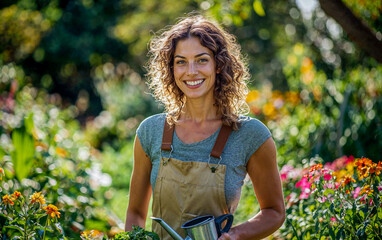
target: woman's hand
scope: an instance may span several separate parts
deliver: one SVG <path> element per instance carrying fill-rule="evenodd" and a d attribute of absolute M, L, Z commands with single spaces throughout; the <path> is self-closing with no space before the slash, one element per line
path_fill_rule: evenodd
<path fill-rule="evenodd" d="M 218 239 L 219 240 L 233 240 L 233 238 L 231 238 L 231 235 L 227 233 L 223 233 Z"/>

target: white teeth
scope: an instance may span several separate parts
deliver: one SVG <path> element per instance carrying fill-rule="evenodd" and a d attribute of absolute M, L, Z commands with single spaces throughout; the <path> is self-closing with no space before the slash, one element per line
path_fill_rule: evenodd
<path fill-rule="evenodd" d="M 196 81 L 186 81 L 186 84 L 189 85 L 194 86 L 199 84 L 203 82 L 205 80 L 200 80 Z"/>

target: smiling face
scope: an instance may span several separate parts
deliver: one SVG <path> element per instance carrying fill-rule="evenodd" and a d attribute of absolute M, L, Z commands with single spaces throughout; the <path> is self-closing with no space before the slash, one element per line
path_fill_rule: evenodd
<path fill-rule="evenodd" d="M 184 93 L 187 99 L 194 99 L 203 98 L 207 101 L 213 101 L 213 92 L 216 76 L 216 63 L 212 51 L 202 45 L 197 37 L 190 37 L 192 38 L 187 38 L 178 42 L 175 49 L 174 58 L 173 69 L 175 81 L 180 90 Z"/>

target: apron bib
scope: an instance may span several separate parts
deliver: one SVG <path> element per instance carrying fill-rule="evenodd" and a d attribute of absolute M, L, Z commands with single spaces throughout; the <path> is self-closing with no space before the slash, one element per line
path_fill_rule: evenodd
<path fill-rule="evenodd" d="M 160 164 L 153 196 L 153 204 L 152 211 L 154 216 L 162 219 L 179 234 L 184 238 L 186 233 L 181 227 L 182 224 L 196 217 L 204 215 L 212 215 L 216 217 L 228 213 L 224 189 L 226 165 L 212 164 L 208 162 L 183 161 L 171 158 L 172 148 L 172 139 L 174 131 L 174 125 L 170 126 L 165 119 L 161 150 L 171 151 L 169 158 L 162 157 Z M 210 157 L 218 158 L 220 164 L 221 158 L 221 154 L 232 129 L 230 127 L 223 125 L 220 131 L 214 146 L 211 152 Z M 165 240 L 172 239 L 165 229 L 162 228 L 157 222 L 153 221 L 153 231 L 157 233 L 161 240 Z"/>

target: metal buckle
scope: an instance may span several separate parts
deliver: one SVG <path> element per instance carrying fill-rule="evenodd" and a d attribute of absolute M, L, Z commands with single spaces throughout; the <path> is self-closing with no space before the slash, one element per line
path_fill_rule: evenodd
<path fill-rule="evenodd" d="M 170 154 L 167 160 L 163 160 L 163 163 L 162 163 L 164 166 L 167 165 L 168 161 L 171 159 L 171 155 L 173 151 L 173 147 L 171 144 L 171 149 Z M 161 160 L 163 158 L 162 155 L 162 150 L 161 148 L 160 154 Z"/>
<path fill-rule="evenodd" d="M 212 173 L 215 173 L 217 169 L 218 166 L 215 167 L 216 166 L 212 166 L 210 165 L 211 155 L 209 155 L 209 158 L 207 163 L 209 167 L 210 168 Z M 219 160 L 217 164 L 218 165 L 219 165 L 222 160 L 222 158 L 220 155 Z"/>

